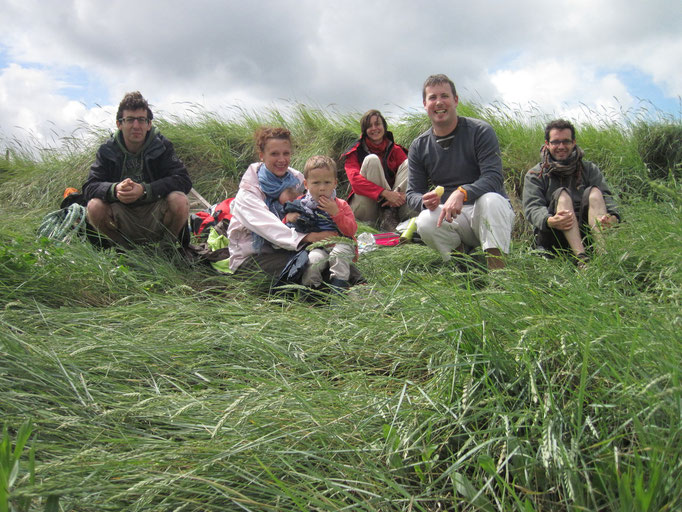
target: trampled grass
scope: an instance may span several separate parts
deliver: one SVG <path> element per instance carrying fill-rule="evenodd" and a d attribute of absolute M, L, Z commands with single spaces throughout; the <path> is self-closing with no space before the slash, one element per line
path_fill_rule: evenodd
<path fill-rule="evenodd" d="M 49 496 L 64 510 L 675 510 L 682 506 L 682 410 L 680 322 L 682 234 L 679 187 L 673 181 L 628 188 L 629 181 L 645 183 L 646 172 L 629 136 L 598 125 L 585 137 L 622 194 L 624 221 L 607 239 L 607 254 L 595 257 L 582 273 L 565 260 L 546 260 L 530 252 L 528 237 L 519 229 L 505 271 L 487 274 L 471 266 L 443 265 L 427 247 L 412 245 L 380 249 L 362 256 L 359 264 L 369 283 L 324 306 L 268 294 L 258 282 L 241 281 L 154 251 L 99 251 L 85 244 L 60 245 L 34 238 L 43 212 L 55 207 L 60 189 L 78 179 L 86 154 L 21 163 L 33 171 L 0 178 L 3 223 L 0 233 L 0 410 L 12 440 L 25 420 L 32 420 L 31 448 L 35 450 L 34 480 L 25 453 L 10 492 L 14 506 L 45 510 Z M 191 165 L 201 193 L 215 199 L 230 189 L 249 160 L 251 121 L 231 124 L 209 117 L 192 121 L 170 121 L 161 126 Z M 282 117 L 302 139 L 298 158 L 319 152 L 337 155 L 354 130 L 350 119 L 329 117 L 313 109 Z M 497 122 L 506 167 L 520 172 L 533 165 L 541 135 L 540 127 L 504 119 Z M 409 120 L 394 130 L 399 139 L 411 130 Z M 35 197 L 36 209 L 22 207 Z M 653 195 L 657 185 L 670 192 Z"/>

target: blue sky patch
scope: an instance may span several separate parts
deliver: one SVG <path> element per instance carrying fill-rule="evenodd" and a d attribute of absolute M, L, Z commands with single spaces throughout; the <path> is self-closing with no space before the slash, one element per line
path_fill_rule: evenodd
<path fill-rule="evenodd" d="M 647 108 L 651 114 L 656 114 L 655 110 L 659 109 L 671 114 L 679 118 L 682 116 L 682 103 L 679 97 L 670 97 L 665 95 L 663 89 L 653 81 L 651 76 L 639 70 L 632 68 L 633 69 L 620 70 L 615 73 L 626 86 L 630 94 L 635 97 L 644 102 L 642 106 Z"/>
<path fill-rule="evenodd" d="M 0 45 L 0 70 L 5 68 L 8 67 L 11 62 L 8 56 L 8 54 L 6 46 Z"/>
<path fill-rule="evenodd" d="M 109 91 L 105 84 L 95 76 L 82 68 L 77 66 L 73 66 L 63 70 L 55 72 L 55 78 L 63 83 L 57 91 L 70 100 L 82 102 L 87 108 L 91 108 L 97 105 L 103 105 L 108 103 L 109 99 Z"/>
<path fill-rule="evenodd" d="M 55 69 L 51 69 L 47 66 L 42 64 L 17 60 L 10 57 L 9 52 L 6 46 L 0 45 L 0 70 L 6 69 L 12 64 L 16 64 L 25 69 L 36 69 L 48 71 L 61 85 L 56 91 L 70 100 L 78 101 L 86 105 L 87 109 L 100 105 L 107 104 L 109 100 L 109 93 L 108 89 L 104 83 L 92 74 L 80 67 L 76 66 L 72 66 L 63 70 Z"/>

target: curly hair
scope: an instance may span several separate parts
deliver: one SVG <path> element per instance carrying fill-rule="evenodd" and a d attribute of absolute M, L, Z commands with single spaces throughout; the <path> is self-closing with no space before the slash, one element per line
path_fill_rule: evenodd
<path fill-rule="evenodd" d="M 132 111 L 140 109 L 147 109 L 147 116 L 150 121 L 153 119 L 153 114 L 146 100 L 139 91 L 127 92 L 119 105 L 115 120 L 119 121 L 123 116 L 123 111 L 128 110 Z"/>
<path fill-rule="evenodd" d="M 573 124 L 566 120 L 562 119 L 557 119 L 549 122 L 545 128 L 545 140 L 549 142 L 549 135 L 551 130 L 561 130 L 570 129 L 571 133 L 571 139 L 575 141 L 575 128 Z"/>
<path fill-rule="evenodd" d="M 291 142 L 291 132 L 285 128 L 277 127 L 260 127 L 255 134 L 256 147 L 261 152 L 265 151 L 265 146 L 269 139 L 274 139 L 286 140 Z"/>

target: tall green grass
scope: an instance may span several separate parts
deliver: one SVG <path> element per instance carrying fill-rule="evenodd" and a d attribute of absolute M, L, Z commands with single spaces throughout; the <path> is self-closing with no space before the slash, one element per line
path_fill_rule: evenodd
<path fill-rule="evenodd" d="M 84 178 L 89 152 L 9 162 L 10 174 L 0 175 L 0 211 L 6 221 L 0 231 L 0 411 L 10 439 L 24 438 L 16 430 L 29 419 L 33 424 L 33 474 L 24 459 L 10 492 L 11 505 L 41 507 L 57 500 L 62 510 L 643 510 L 676 510 L 682 507 L 682 388 L 680 384 L 681 206 L 679 185 L 672 179 L 652 182 L 639 152 L 636 133 L 619 125 L 582 126 L 578 139 L 621 193 L 625 222 L 607 236 L 607 253 L 596 257 L 583 272 L 561 259 L 547 260 L 533 254 L 523 225 L 517 230 L 506 270 L 490 274 L 454 263 L 443 265 L 435 254 L 419 244 L 380 249 L 362 256 L 359 264 L 369 283 L 328 304 L 311 304 L 266 291 L 257 280 L 238 280 L 154 250 L 99 251 L 85 244 L 59 245 L 33 237 L 42 211 L 55 208 L 62 188 Z M 338 156 L 357 135 L 357 119 L 301 107 L 225 121 L 211 115 L 158 121 L 185 161 L 200 192 L 214 201 L 233 193 L 240 174 L 253 157 L 252 129 L 263 123 L 286 124 L 296 136 L 296 167 L 314 152 Z M 515 113 L 472 106 L 470 113 L 492 121 L 500 139 L 510 193 L 524 171 L 536 163 L 544 120 L 528 121 Z M 405 146 L 429 121 L 416 113 L 390 127 Z"/>

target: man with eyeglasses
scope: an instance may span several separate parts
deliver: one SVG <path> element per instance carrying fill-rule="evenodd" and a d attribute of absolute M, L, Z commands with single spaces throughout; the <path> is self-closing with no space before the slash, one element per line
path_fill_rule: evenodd
<path fill-rule="evenodd" d="M 171 143 L 152 124 L 153 114 L 147 102 L 138 91 L 125 94 L 118 108 L 116 118 L 117 132 L 99 148 L 87 180 L 83 186 L 83 194 L 87 204 L 87 220 L 91 226 L 117 244 L 126 247 L 136 244 L 166 240 L 174 242 L 185 230 L 189 213 L 189 202 L 186 195 L 191 189 L 192 183 L 184 164 L 177 156 Z"/>
<path fill-rule="evenodd" d="M 617 224 L 621 218 L 610 189 L 597 165 L 584 159 L 584 152 L 576 143 L 574 126 L 566 120 L 558 119 L 550 122 L 545 129 L 545 143 L 541 151 L 541 162 L 526 173 L 523 191 L 523 208 L 525 217 L 534 226 L 536 247 L 555 253 L 566 252 L 574 257 L 577 265 L 583 268 L 588 259 L 586 252 L 586 236 L 590 234 L 596 250 L 604 251 L 603 229 Z"/>

